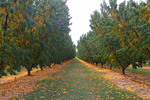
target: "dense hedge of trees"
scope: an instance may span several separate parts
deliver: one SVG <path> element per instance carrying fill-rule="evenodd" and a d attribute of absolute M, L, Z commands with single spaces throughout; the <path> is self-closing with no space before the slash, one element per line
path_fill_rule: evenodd
<path fill-rule="evenodd" d="M 125 69 L 130 65 L 134 66 L 133 67 L 133 68 L 142 67 L 142 64 L 145 63 L 150 60 L 150 2 L 149 0 L 145 3 L 146 2 L 140 2 L 139 4 L 132 0 L 131 0 L 126 3 L 125 1 L 119 4 L 119 7 L 117 4 L 117 0 L 109 0 L 109 4 L 108 4 L 104 1 L 101 5 L 101 12 L 96 11 L 91 15 L 90 26 L 91 27 L 91 31 L 81 36 L 77 46 L 78 50 L 78 56 L 79 58 L 89 62 L 98 64 L 99 62 L 102 66 L 105 64 L 109 65 L 111 70 L 112 66 L 118 66 L 123 69 L 122 70 L 123 74 L 125 74 Z"/>
<path fill-rule="evenodd" d="M 50 66 L 53 62 L 53 64 L 59 64 L 62 62 L 66 61 L 75 57 L 75 46 L 72 41 L 70 35 L 69 37 L 70 27 L 69 29 L 70 21 L 70 16 L 68 12 L 68 8 L 66 5 L 66 1 L 62 0 L 0 0 L 0 76 L 6 75 L 6 69 L 11 74 L 15 74 L 15 70 L 20 71 L 21 67 L 25 67 L 28 71 L 28 75 L 30 75 L 30 71 L 34 68 L 37 68 L 37 64 L 38 66 L 39 64 L 42 71 L 44 67 Z"/>

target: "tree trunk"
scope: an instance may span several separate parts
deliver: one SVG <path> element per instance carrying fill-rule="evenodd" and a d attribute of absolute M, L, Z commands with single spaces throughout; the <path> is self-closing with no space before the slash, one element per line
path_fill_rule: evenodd
<path fill-rule="evenodd" d="M 92 57 L 91 60 L 93 65 L 94 65 L 94 61 Z"/>
<path fill-rule="evenodd" d="M 7 11 L 7 14 L 5 18 L 6 18 L 5 24 L 3 26 L 4 31 L 6 31 L 8 26 L 8 21 L 9 13 Z"/>
<path fill-rule="evenodd" d="M 52 68 L 50 63 L 49 68 Z"/>
<path fill-rule="evenodd" d="M 110 65 L 110 70 L 112 70 L 112 65 Z"/>
<path fill-rule="evenodd" d="M 103 68 L 103 64 L 101 64 L 102 69 Z"/>
<path fill-rule="evenodd" d="M 28 76 L 31 76 L 31 73 L 29 72 L 31 72 L 28 68 Z"/>
<path fill-rule="evenodd" d="M 96 66 L 98 66 L 98 62 L 96 60 Z"/>
<path fill-rule="evenodd" d="M 94 61 L 92 61 L 93 66 L 94 65 Z"/>
<path fill-rule="evenodd" d="M 124 76 L 125 74 L 125 68 L 122 68 L 122 72 Z"/>
<path fill-rule="evenodd" d="M 42 66 L 40 69 L 43 71 L 43 70 Z"/>

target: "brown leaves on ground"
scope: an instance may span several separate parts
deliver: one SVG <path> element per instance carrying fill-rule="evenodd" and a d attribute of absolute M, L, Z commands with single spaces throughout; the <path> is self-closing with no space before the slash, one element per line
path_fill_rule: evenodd
<path fill-rule="evenodd" d="M 136 94 L 144 99 L 150 99 L 150 77 L 148 76 L 137 74 L 132 73 L 128 71 L 126 71 L 126 75 L 122 75 L 122 71 L 118 69 L 113 68 L 113 70 L 109 70 L 109 68 L 108 67 L 102 68 L 100 68 L 100 67 L 89 63 L 81 60 L 80 61 L 85 64 L 89 67 L 92 67 L 101 72 L 105 72 L 104 76 L 102 76 L 106 79 L 113 81 L 118 87 L 122 89 L 126 89 L 132 92 L 136 93 Z"/>
<path fill-rule="evenodd" d="M 64 65 L 56 65 L 51 68 L 46 68 L 42 71 L 38 69 L 39 70 L 36 70 L 32 71 L 31 75 L 33 76 L 27 76 L 27 73 L 23 73 L 17 76 L 16 77 L 15 75 L 16 79 L 13 77 L 12 77 L 8 79 L 7 78 L 7 77 L 3 79 L 2 80 L 4 81 L 0 81 L 1 82 L 0 85 L 0 100 L 3 99 L 7 99 L 12 97 L 16 97 L 16 96 L 20 95 L 24 94 L 23 95 L 29 92 L 33 91 L 33 90 L 35 87 L 36 82 L 40 80 L 42 80 L 46 78 L 53 73 L 60 71 L 61 68 L 65 65 L 71 61 L 71 60 L 64 63 L 62 64 Z"/>

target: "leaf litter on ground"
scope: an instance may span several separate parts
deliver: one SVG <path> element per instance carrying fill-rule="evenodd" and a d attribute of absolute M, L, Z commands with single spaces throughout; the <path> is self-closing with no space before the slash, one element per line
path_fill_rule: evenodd
<path fill-rule="evenodd" d="M 122 71 L 119 69 L 113 68 L 113 70 L 109 70 L 109 69 L 106 65 L 105 68 L 102 68 L 99 66 L 94 65 L 89 63 L 82 60 L 79 60 L 83 63 L 89 67 L 95 68 L 96 70 L 100 72 L 104 72 L 105 74 L 103 76 L 105 79 L 110 80 L 116 84 L 119 88 L 123 89 L 128 90 L 135 93 L 139 96 L 144 99 L 150 99 L 150 78 L 147 74 L 147 77 L 146 75 L 136 74 L 129 71 L 126 71 L 126 75 L 122 75 Z"/>
<path fill-rule="evenodd" d="M 12 77 L 9 81 L 7 78 L 8 77 L 5 77 L 6 79 L 7 80 L 3 79 L 3 81 L 0 85 L 0 100 L 3 99 L 1 100 L 6 99 L 8 99 L 12 97 L 15 97 L 19 95 L 24 95 L 34 90 L 35 86 L 37 82 L 46 78 L 50 75 L 59 71 L 60 71 L 61 68 L 71 61 L 72 60 L 65 62 L 64 61 L 63 65 L 56 65 L 51 68 L 48 67 L 43 70 L 44 71 L 39 70 L 39 69 L 32 72 L 31 75 L 32 76 L 27 76 L 27 73 L 23 73 L 18 75 L 19 76 L 14 76 L 18 78 L 17 79 L 13 78 Z"/>
<path fill-rule="evenodd" d="M 120 100 L 125 100 L 129 99 L 134 100 L 142 100 L 142 98 L 141 98 L 134 93 L 129 91 L 124 90 L 121 89 L 112 82 L 108 80 L 103 77 L 104 73 L 96 70 L 91 67 L 86 67 L 88 66 L 82 63 L 77 59 L 74 59 L 73 61 L 69 63 L 58 72 L 54 73 L 45 79 L 37 82 L 36 89 L 27 94 L 22 96 L 23 99 L 26 100 L 33 100 L 33 99 L 37 100 L 44 99 L 40 96 L 44 97 L 45 100 L 51 100 L 49 99 L 58 100 L 109 100 L 113 99 Z"/>

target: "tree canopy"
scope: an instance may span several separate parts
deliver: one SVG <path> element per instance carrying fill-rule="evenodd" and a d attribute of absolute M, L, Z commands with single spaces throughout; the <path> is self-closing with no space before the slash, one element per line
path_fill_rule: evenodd
<path fill-rule="evenodd" d="M 109 0 L 109 4 L 108 4 L 104 1 L 101 5 L 101 12 L 95 11 L 91 16 L 90 24 L 91 30 L 91 31 L 84 35 L 79 38 L 77 49 L 78 47 L 78 57 L 89 62 L 96 63 L 101 63 L 101 64 L 103 68 L 103 64 L 107 63 L 110 67 L 114 66 L 118 66 L 123 69 L 122 70 L 123 74 L 125 74 L 125 69 L 130 65 L 134 66 L 133 67 L 133 68 L 142 67 L 142 64 L 149 60 L 150 60 L 150 4 L 149 0 L 145 3 L 146 2 L 140 2 L 139 4 L 132 0 L 131 0 L 126 3 L 125 1 L 119 4 L 117 4 L 117 0 Z"/>
<path fill-rule="evenodd" d="M 66 4 L 66 1 L 62 0 L 1 0 L 0 3 L 0 39 L 0 76 L 6 75 L 6 69 L 11 74 L 15 74 L 15 70 L 20 71 L 21 67 L 25 67 L 28 71 L 28 75 L 30 75 L 30 71 L 34 68 L 37 68 L 37 65 L 39 65 L 41 69 L 41 70 L 45 67 L 49 66 L 53 63 L 54 64 L 59 64 L 62 62 L 66 61 L 75 57 L 75 46 L 73 43 L 69 34 L 70 30 L 69 26 L 70 24 L 70 20 L 71 18 L 69 14 L 69 10 Z"/>

